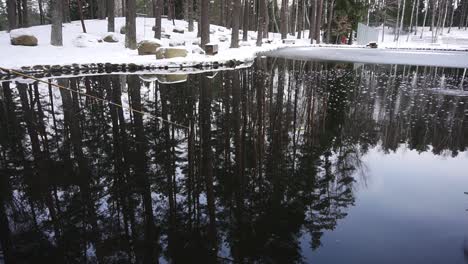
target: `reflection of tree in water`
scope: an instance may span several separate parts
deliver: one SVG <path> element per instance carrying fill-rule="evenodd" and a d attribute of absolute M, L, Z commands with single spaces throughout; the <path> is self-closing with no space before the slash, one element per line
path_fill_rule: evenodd
<path fill-rule="evenodd" d="M 449 153 L 453 156 L 467 148 L 466 98 L 430 93 L 426 87 L 460 87 L 460 70 L 396 66 L 365 66 L 354 69 L 349 65 L 266 59 L 259 59 L 253 68 L 220 73 L 212 79 L 205 74 L 190 76 L 186 83 L 160 84 L 156 81 L 146 82 L 135 76 L 110 76 L 78 77 L 57 80 L 60 84 L 139 109 L 193 128 L 186 130 L 63 90 L 36 84 L 2 82 L 0 101 L 0 240 L 7 262 L 35 262 L 55 260 L 66 263 L 84 262 L 115 263 L 154 263 L 162 257 L 176 263 L 199 262 L 238 262 L 285 263 L 302 261 L 300 241 L 305 231 L 311 234 L 311 249 L 318 249 L 324 231 L 335 229 L 338 220 L 346 217 L 346 208 L 354 203 L 354 185 L 357 175 L 366 174 L 362 156 L 377 144 L 385 151 L 394 151 L 404 143 L 409 148 L 424 152 L 430 149 L 436 154 Z"/>

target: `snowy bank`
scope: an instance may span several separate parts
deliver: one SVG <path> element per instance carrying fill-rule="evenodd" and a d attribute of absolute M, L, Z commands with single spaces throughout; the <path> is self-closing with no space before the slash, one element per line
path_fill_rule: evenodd
<path fill-rule="evenodd" d="M 290 47 L 282 48 L 278 50 L 264 53 L 267 56 L 287 58 L 303 60 L 315 60 L 336 61 L 364 63 L 383 64 L 397 64 L 446 67 L 468 68 L 468 52 L 462 51 L 450 51 L 430 50 L 426 51 L 414 50 L 384 49 L 376 49 L 353 47 L 345 48 L 331 47 L 326 48 L 318 47 Z"/>
<path fill-rule="evenodd" d="M 229 49 L 231 34 L 231 30 L 219 26 L 211 25 L 210 41 L 219 45 L 219 53 L 213 57 L 200 54 L 198 44 L 201 40 L 196 36 L 197 28 L 192 32 L 188 32 L 188 23 L 177 19 L 174 26 L 171 21 L 163 18 L 162 23 L 165 35 L 170 35 L 169 39 L 165 38 L 161 39 L 162 46 L 174 46 L 174 43 L 187 49 L 190 55 L 182 58 L 156 60 L 155 56 L 151 55 L 139 56 L 137 50 L 129 50 L 124 47 L 124 35 L 115 32 L 114 37 L 119 42 L 113 43 L 99 41 L 108 36 L 106 20 L 86 20 L 87 34 L 82 33 L 81 25 L 79 21 L 63 24 L 63 47 L 55 47 L 49 44 L 51 27 L 48 25 L 31 27 L 21 31 L 31 33 L 38 38 L 38 46 L 34 47 L 12 46 L 10 42 L 10 34 L 5 31 L 0 32 L 0 67 L 19 69 L 24 66 L 45 65 L 62 65 L 103 63 L 120 64 L 124 63 L 158 67 L 182 65 L 194 65 L 213 62 L 224 63 L 234 60 L 244 62 L 253 61 L 257 53 L 276 49 L 284 46 L 281 42 L 279 34 L 270 34 L 274 40 L 271 44 L 265 44 L 261 47 L 255 47 L 256 32 L 249 32 L 249 41 L 242 43 L 240 48 L 234 49 Z M 137 18 L 137 42 L 144 40 L 154 40 L 153 35 L 154 18 Z M 119 29 L 125 25 L 125 18 L 116 18 L 115 28 Z M 177 32 L 184 28 L 184 34 L 173 32 L 175 28 Z M 309 40 L 304 39 L 296 42 L 304 44 Z"/>

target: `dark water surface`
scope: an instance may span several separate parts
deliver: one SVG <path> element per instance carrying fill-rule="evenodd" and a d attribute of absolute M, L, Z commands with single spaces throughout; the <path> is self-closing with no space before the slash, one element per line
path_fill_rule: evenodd
<path fill-rule="evenodd" d="M 0 91 L 0 238 L 6 263 L 157 263 L 302 263 L 466 263 L 464 247 L 468 250 L 468 172 L 468 78 L 465 69 L 347 64 L 260 58 L 251 68 L 225 72 L 185 75 L 109 75 L 50 80 L 55 83 L 172 121 L 186 127 L 176 126 L 81 95 L 42 84 L 18 82 L 3 82 Z"/>

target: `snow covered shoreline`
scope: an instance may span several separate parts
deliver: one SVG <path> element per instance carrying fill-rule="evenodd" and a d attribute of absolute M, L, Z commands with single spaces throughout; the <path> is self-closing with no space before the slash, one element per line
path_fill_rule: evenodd
<path fill-rule="evenodd" d="M 229 49 L 231 33 L 229 29 L 211 24 L 211 42 L 219 44 L 219 54 L 212 56 L 208 56 L 194 52 L 199 46 L 195 44 L 199 41 L 195 31 L 181 34 L 173 32 L 173 28 L 187 28 L 187 22 L 176 20 L 174 26 L 171 21 L 163 18 L 162 23 L 165 32 L 171 37 L 160 39 L 164 46 L 182 46 L 190 52 L 186 58 L 177 58 L 156 60 L 155 55 L 138 55 L 137 50 L 129 50 L 124 47 L 124 35 L 116 33 L 117 43 L 92 43 L 88 46 L 82 45 L 76 46 L 76 39 L 81 33 L 81 26 L 79 20 L 63 25 L 63 34 L 64 40 L 63 47 L 50 46 L 50 25 L 37 26 L 26 29 L 39 39 L 37 47 L 14 46 L 10 44 L 10 34 L 5 31 L 0 32 L 0 67 L 15 69 L 21 69 L 21 67 L 31 67 L 37 65 L 65 65 L 98 63 L 123 64 L 133 64 L 155 68 L 168 66 L 176 67 L 181 65 L 188 67 L 203 64 L 219 63 L 223 64 L 233 60 L 240 62 L 252 62 L 258 53 L 268 51 L 287 46 L 282 44 L 278 34 L 274 34 L 275 41 L 269 44 L 265 43 L 260 47 L 255 46 L 256 32 L 249 32 L 249 41 L 240 43 L 241 47 L 236 49 Z M 137 42 L 147 39 L 153 39 L 154 32 L 152 30 L 154 19 L 148 18 L 137 18 Z M 102 38 L 108 33 L 106 20 L 86 20 L 88 35 Z M 125 23 L 125 18 L 116 18 L 116 26 L 117 32 Z M 304 39 L 296 42 L 305 44 L 308 40 Z"/>
<path fill-rule="evenodd" d="M 63 66 L 76 68 L 82 66 L 87 67 L 91 64 L 117 64 L 136 65 L 140 68 L 165 70 L 172 69 L 179 69 L 182 73 L 184 69 L 193 68 L 192 72 L 204 71 L 203 67 L 213 68 L 223 67 L 227 64 L 236 67 L 240 64 L 250 65 L 258 55 L 262 55 L 300 59 L 309 59 L 366 63 L 389 64 L 403 64 L 468 68 L 468 56 L 467 47 L 453 45 L 447 46 L 439 46 L 410 43 L 403 44 L 387 43 L 380 43 L 378 49 L 367 49 L 357 45 L 331 45 L 327 44 L 311 45 L 308 39 L 295 40 L 295 44 L 282 44 L 279 33 L 270 33 L 271 43 L 265 43 L 260 47 L 255 46 L 256 38 L 256 32 L 248 31 L 249 41 L 240 43 L 241 48 L 229 49 L 231 35 L 231 31 L 226 28 L 214 25 L 210 25 L 210 32 L 211 42 L 219 44 L 219 54 L 212 56 L 208 56 L 197 53 L 199 39 L 196 34 L 196 30 L 192 32 L 187 32 L 187 21 L 176 20 L 174 26 L 172 21 L 163 18 L 162 24 L 165 34 L 170 37 L 161 39 L 163 46 L 177 46 L 185 48 L 189 53 L 188 57 L 156 60 L 154 55 L 138 55 L 137 50 L 129 50 L 124 47 L 124 34 L 115 33 L 113 37 L 119 42 L 113 43 L 101 42 L 77 43 L 77 38 L 81 33 L 81 25 L 79 21 L 74 21 L 63 25 L 64 42 L 62 47 L 55 47 L 50 45 L 50 25 L 38 26 L 24 29 L 38 38 L 38 47 L 14 46 L 10 44 L 10 34 L 5 31 L 0 32 L 0 67 L 20 70 L 39 65 L 45 65 L 49 68 Z M 137 41 L 153 39 L 153 33 L 154 18 L 137 18 Z M 106 20 L 85 20 L 90 38 L 101 39 L 108 34 Z M 116 26 L 117 32 L 125 23 L 125 18 L 116 18 Z M 185 29 L 184 33 L 173 32 L 174 29 Z"/>
<path fill-rule="evenodd" d="M 336 61 L 361 63 L 382 64 L 399 64 L 425 66 L 449 67 L 458 68 L 468 68 L 468 52 L 463 51 L 426 50 L 406 49 L 368 49 L 352 47 L 346 49 L 333 47 L 324 48 L 316 47 L 286 47 L 270 52 L 266 52 L 265 55 L 269 56 L 295 59 L 302 60 L 313 60 Z"/>

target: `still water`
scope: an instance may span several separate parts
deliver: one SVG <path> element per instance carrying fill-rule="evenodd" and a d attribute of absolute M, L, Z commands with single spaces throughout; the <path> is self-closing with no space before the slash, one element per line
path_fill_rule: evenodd
<path fill-rule="evenodd" d="M 188 75 L 118 75 L 84 76 L 55 79 L 49 81 L 107 100 L 101 101 L 44 84 L 19 81 L 2 83 L 0 97 L 0 238 L 6 263 L 353 263 L 468 263 L 468 194 L 468 77 L 464 69 L 387 65 L 370 65 L 259 58 L 251 68 L 223 72 Z M 144 115 L 114 106 L 110 101 L 150 113 Z M 177 124 L 159 121 L 155 116 Z"/>

